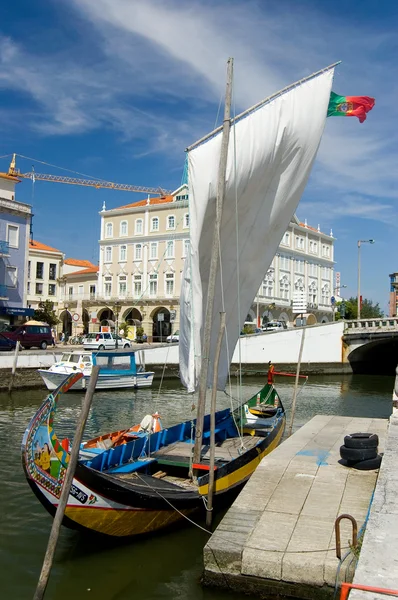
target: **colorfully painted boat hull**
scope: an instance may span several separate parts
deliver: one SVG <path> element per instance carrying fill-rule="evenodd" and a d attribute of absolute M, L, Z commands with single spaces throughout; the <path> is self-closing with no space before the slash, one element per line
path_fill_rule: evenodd
<path fill-rule="evenodd" d="M 153 476 L 168 464 L 174 468 L 188 471 L 190 451 L 192 447 L 192 421 L 188 421 L 150 435 L 134 436 L 131 442 L 96 454 L 91 460 L 80 460 L 77 466 L 66 509 L 63 524 L 69 527 L 119 537 L 147 534 L 169 526 L 198 510 L 204 510 L 203 498 L 208 492 L 209 475 L 207 466 L 203 464 L 206 470 L 198 472 L 198 485 L 188 481 L 181 485 Z M 51 514 L 55 513 L 69 460 L 69 453 L 58 440 L 53 429 L 53 419 L 59 394 L 78 381 L 82 374 L 76 374 L 46 399 L 33 418 L 25 433 L 22 444 L 22 459 L 27 480 L 40 501 Z M 273 450 L 281 440 L 285 424 L 285 415 L 282 406 L 278 415 L 260 436 L 255 437 L 251 430 L 245 438 L 248 449 L 242 449 L 233 460 L 216 463 L 215 477 L 214 506 L 227 503 L 247 481 L 264 456 Z M 232 415 L 230 409 L 216 412 L 216 435 L 228 435 L 233 429 L 238 414 Z M 185 451 L 185 457 L 169 454 L 168 450 L 173 447 L 181 447 Z M 224 443 L 240 441 L 236 436 L 220 442 L 216 455 L 222 451 Z M 205 416 L 204 434 L 208 438 L 210 420 Z M 262 392 L 264 398 L 267 393 L 266 385 Z"/>

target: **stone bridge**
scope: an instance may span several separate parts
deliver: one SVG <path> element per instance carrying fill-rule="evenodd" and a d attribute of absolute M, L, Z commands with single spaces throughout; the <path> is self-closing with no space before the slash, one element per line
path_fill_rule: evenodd
<path fill-rule="evenodd" d="M 383 374 L 394 375 L 398 362 L 398 317 L 391 318 L 369 319 L 365 319 L 345 321 L 344 330 L 342 339 L 343 343 L 343 360 L 349 361 L 354 373 L 371 374 Z"/>

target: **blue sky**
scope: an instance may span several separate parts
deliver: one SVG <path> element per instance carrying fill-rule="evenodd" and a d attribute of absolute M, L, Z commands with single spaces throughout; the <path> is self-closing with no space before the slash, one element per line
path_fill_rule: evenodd
<path fill-rule="evenodd" d="M 315 166 L 297 212 L 300 219 L 335 235 L 336 268 L 349 294 L 356 295 L 357 275 L 357 239 L 375 238 L 376 244 L 362 246 L 362 293 L 388 310 L 389 273 L 398 270 L 397 248 L 398 196 L 397 66 L 398 60 L 398 4 L 385 1 L 340 4 L 327 1 L 209 0 L 67 0 L 18 0 L 3 5 L 0 32 L 0 156 L 16 153 L 106 180 L 174 189 L 181 183 L 185 147 L 213 128 L 224 87 L 226 61 L 229 55 L 235 58 L 235 87 L 236 111 L 240 111 L 282 87 L 337 60 L 343 60 L 335 75 L 333 90 L 341 95 L 368 95 L 376 98 L 376 106 L 362 125 L 356 118 L 328 118 Z M 17 188 L 17 199 L 34 204 L 34 237 L 77 258 L 98 259 L 99 212 L 104 200 L 109 208 L 142 199 L 139 195 L 48 183 L 23 181 Z M 37 172 L 63 173 L 28 159 L 17 159 L 20 170 L 29 171 L 33 163 Z M 0 170 L 6 170 L 8 159 L 0 159 Z"/>

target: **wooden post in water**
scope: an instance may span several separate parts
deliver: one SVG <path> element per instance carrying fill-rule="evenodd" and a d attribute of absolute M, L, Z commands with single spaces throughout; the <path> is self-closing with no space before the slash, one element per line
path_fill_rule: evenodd
<path fill-rule="evenodd" d="M 14 380 L 17 366 L 19 349 L 20 349 L 20 344 L 18 340 L 16 343 L 15 349 L 14 358 L 9 386 L 8 391 L 11 392 L 13 385 Z"/>
<path fill-rule="evenodd" d="M 33 600 L 43 600 L 48 582 L 62 522 L 69 495 L 70 489 L 73 479 L 79 455 L 81 441 L 88 416 L 99 372 L 99 366 L 93 366 L 88 387 L 83 401 L 82 408 L 77 424 L 73 442 L 72 449 L 59 501 L 54 519 L 46 552 L 38 584 L 34 595 Z"/>
<path fill-rule="evenodd" d="M 211 401 L 210 418 L 210 453 L 209 476 L 209 483 L 207 504 L 206 523 L 208 527 L 211 525 L 212 519 L 214 484 L 215 449 L 215 423 L 216 401 L 217 390 L 218 368 L 222 342 L 224 333 L 226 316 L 225 312 L 220 312 L 220 327 L 216 345 L 214 361 L 213 382 Z"/>
<path fill-rule="evenodd" d="M 305 335 L 306 331 L 306 327 L 303 327 L 300 347 L 298 360 L 296 374 L 295 385 L 293 395 L 291 413 L 291 418 L 289 428 L 288 436 L 292 435 L 292 431 L 295 414 L 297 394 L 298 388 L 298 384 L 300 373 L 300 369 L 302 356 L 303 352 Z"/>

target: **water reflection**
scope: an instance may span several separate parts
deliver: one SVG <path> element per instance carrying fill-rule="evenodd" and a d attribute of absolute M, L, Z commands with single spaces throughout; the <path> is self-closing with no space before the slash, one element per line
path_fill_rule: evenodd
<path fill-rule="evenodd" d="M 183 527 L 169 532 L 161 533 L 151 538 L 118 542 L 84 536 L 63 528 L 49 587 L 46 597 L 60 600 L 93 596 L 98 600 L 127 600 L 139 594 L 146 600 L 180 598 L 215 600 L 226 600 L 227 593 L 202 589 L 199 583 L 202 564 L 202 551 L 207 535 L 194 527 Z M 3 519 L 0 543 L 0 575 L 2 583 L 2 597 L 24 600 L 32 597 L 40 570 L 52 520 L 33 495 L 24 478 L 20 456 L 21 439 L 26 426 L 45 395 L 40 389 L 0 395 L 0 457 L 3 475 L 0 490 L 0 503 Z M 334 414 L 369 417 L 389 417 L 394 377 L 362 376 L 326 377 L 312 377 L 298 396 L 295 429 L 316 414 Z M 159 410 L 165 426 L 193 417 L 192 399 L 178 383 L 167 381 L 160 395 L 157 388 L 128 392 L 97 392 L 91 409 L 85 434 L 85 439 L 110 430 L 127 427 L 140 421 L 146 413 Z M 65 395 L 60 404 L 55 425 L 58 435 L 72 437 L 83 395 L 77 393 Z M 294 378 L 278 380 L 276 384 L 288 414 L 289 423 Z M 259 379 L 247 379 L 244 383 L 243 397 L 254 395 L 264 381 Z M 230 399 L 226 394 L 218 393 L 219 408 L 230 406 Z M 236 397 L 237 393 L 234 387 L 231 394 Z"/>

